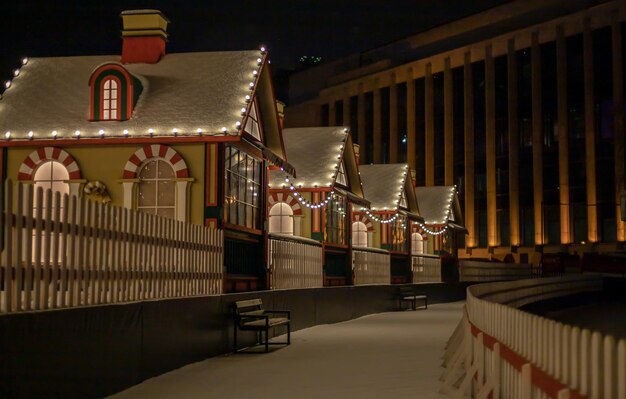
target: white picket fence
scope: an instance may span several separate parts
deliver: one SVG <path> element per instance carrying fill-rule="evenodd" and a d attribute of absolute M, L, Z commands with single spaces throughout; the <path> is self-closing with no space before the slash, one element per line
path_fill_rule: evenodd
<path fill-rule="evenodd" d="M 444 357 L 445 371 L 441 378 L 443 382 L 442 392 L 453 392 L 453 397 L 460 398 L 469 393 L 474 397 L 511 398 L 557 398 L 626 399 L 626 340 L 616 341 L 612 336 L 570 326 L 521 311 L 517 307 L 534 301 L 602 289 L 602 279 L 597 276 L 564 276 L 547 279 L 537 279 L 476 285 L 468 288 L 465 316 L 450 339 Z"/>
<path fill-rule="evenodd" d="M 413 283 L 428 282 L 442 282 L 441 269 L 441 259 L 435 255 L 419 254 L 421 255 L 412 255 L 411 260 L 411 267 L 413 279 Z"/>
<path fill-rule="evenodd" d="M 269 263 L 271 288 L 276 289 L 305 288 L 315 288 L 323 286 L 323 259 L 322 246 L 320 242 L 314 240 L 301 237 L 273 233 L 269 235 Z"/>
<path fill-rule="evenodd" d="M 532 265 L 527 264 L 504 263 L 467 260 L 459 260 L 459 277 L 460 281 L 485 281 L 512 280 L 532 278 L 535 274 L 535 270 Z"/>
<path fill-rule="evenodd" d="M 354 247 L 352 253 L 353 259 L 354 285 L 377 284 L 391 284 L 391 271 L 390 256 L 388 251 L 374 248 Z"/>
<path fill-rule="evenodd" d="M 223 231 L 86 200 L 39 189 L 34 193 L 31 185 L 7 181 L 4 190 L 2 219 L 0 223 L 3 245 L 0 272 L 0 313 L 63 308 L 144 300 L 219 294 L 222 292 L 223 260 Z"/>

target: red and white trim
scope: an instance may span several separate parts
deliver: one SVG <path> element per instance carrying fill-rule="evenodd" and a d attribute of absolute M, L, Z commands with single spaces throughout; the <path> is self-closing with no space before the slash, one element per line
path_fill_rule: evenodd
<path fill-rule="evenodd" d="M 81 179 L 81 174 L 77 163 L 71 155 L 62 149 L 55 147 L 42 147 L 30 153 L 20 166 L 18 173 L 18 180 L 23 181 L 33 180 L 35 170 L 43 163 L 47 161 L 56 161 L 62 163 L 68 170 L 70 180 L 74 180 Z"/>
<path fill-rule="evenodd" d="M 268 204 L 269 208 L 276 204 L 282 202 L 288 204 L 292 210 L 294 215 L 301 216 L 302 214 L 302 209 L 300 203 L 294 198 L 290 194 L 284 193 L 272 193 L 268 199 Z"/>
<path fill-rule="evenodd" d="M 364 223 L 367 228 L 368 233 L 369 232 L 373 232 L 374 230 L 373 224 L 369 218 L 365 215 L 354 213 L 353 216 L 353 222 L 360 222 Z"/>
<path fill-rule="evenodd" d="M 183 158 L 172 148 L 166 145 L 154 144 L 152 145 L 147 145 L 137 151 L 130 157 L 125 166 L 123 177 L 125 179 L 133 179 L 137 178 L 137 172 L 142 163 L 147 159 L 156 158 L 160 158 L 170 163 L 174 170 L 177 178 L 189 178 L 189 170 Z"/>

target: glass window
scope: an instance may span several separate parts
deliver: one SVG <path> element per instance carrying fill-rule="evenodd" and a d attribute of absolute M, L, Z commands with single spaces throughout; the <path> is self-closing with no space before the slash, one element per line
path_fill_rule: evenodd
<path fill-rule="evenodd" d="M 334 197 L 325 208 L 325 216 L 326 220 L 324 234 L 325 242 L 343 245 L 347 245 L 348 233 L 349 225 L 347 219 L 347 199 L 344 197 L 336 194 Z"/>
<path fill-rule="evenodd" d="M 224 213 L 224 221 L 231 224 L 261 230 L 260 215 L 260 205 L 262 193 L 261 188 L 261 175 L 262 161 L 257 159 L 234 147 L 227 145 L 225 148 L 225 179 L 224 194 L 225 198 Z"/>
<path fill-rule="evenodd" d="M 412 255 L 416 255 L 423 254 L 424 252 L 423 242 L 423 238 L 421 234 L 420 234 L 416 232 L 411 234 L 411 253 Z"/>
<path fill-rule="evenodd" d="M 261 142 L 260 123 L 259 118 L 257 110 L 256 101 L 251 102 L 250 112 L 246 124 L 244 131 L 252 136 Z"/>
<path fill-rule="evenodd" d="M 342 185 L 346 187 L 348 187 L 347 178 L 345 172 L 345 161 L 342 161 L 339 167 L 336 180 L 336 183 Z"/>
<path fill-rule="evenodd" d="M 175 173 L 172 166 L 168 162 L 158 159 L 150 159 L 143 164 L 138 174 L 140 180 L 137 191 L 137 209 L 149 213 L 174 219 L 176 218 L 176 192 Z"/>
<path fill-rule="evenodd" d="M 269 215 L 269 233 L 276 233 L 293 235 L 293 229 L 294 225 L 293 216 L 293 212 L 291 208 L 287 203 L 279 202 L 273 206 L 270 210 Z"/>
<path fill-rule="evenodd" d="M 389 249 L 393 251 L 403 252 L 407 252 L 406 233 L 406 217 L 402 215 L 398 215 L 398 216 L 394 222 L 390 223 Z"/>
<path fill-rule="evenodd" d="M 357 221 L 358 222 L 353 222 L 352 227 L 352 245 L 359 247 L 368 247 L 367 236 L 367 227 L 363 222 Z"/>
<path fill-rule="evenodd" d="M 112 79 L 107 79 L 104 83 L 102 94 L 102 120 L 118 120 L 118 84 L 116 80 Z"/>

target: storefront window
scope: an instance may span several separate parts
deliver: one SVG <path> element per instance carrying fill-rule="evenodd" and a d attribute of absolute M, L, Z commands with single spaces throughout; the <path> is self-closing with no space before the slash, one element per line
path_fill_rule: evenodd
<path fill-rule="evenodd" d="M 403 252 L 407 252 L 406 227 L 406 217 L 402 215 L 398 215 L 397 219 L 391 223 L 390 228 L 390 241 L 389 239 L 390 246 L 390 250 L 394 251 Z"/>
<path fill-rule="evenodd" d="M 225 183 L 224 190 L 225 194 L 224 215 L 224 220 L 226 223 L 259 230 L 261 229 L 260 217 L 261 185 L 261 173 L 262 161 L 259 160 L 232 146 L 225 146 Z"/>
<path fill-rule="evenodd" d="M 326 207 L 326 211 L 325 215 L 326 219 L 324 236 L 325 242 L 337 244 L 347 245 L 349 230 L 349 226 L 347 218 L 347 198 L 338 195 L 335 196 Z"/>

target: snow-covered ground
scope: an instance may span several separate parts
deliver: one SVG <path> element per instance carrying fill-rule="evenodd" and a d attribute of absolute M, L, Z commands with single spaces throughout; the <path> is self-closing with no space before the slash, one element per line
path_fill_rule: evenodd
<path fill-rule="evenodd" d="M 382 313 L 332 325 L 321 325 L 292 333 L 292 344 L 288 346 L 271 346 L 268 354 L 253 353 L 219 356 L 193 364 L 149 380 L 111 397 L 114 398 L 274 398 L 416 398 L 423 399 L 444 397 L 438 393 L 440 385 L 438 379 L 443 370 L 440 366 L 445 343 L 461 318 L 463 302 L 431 305 L 428 310 Z"/>

